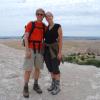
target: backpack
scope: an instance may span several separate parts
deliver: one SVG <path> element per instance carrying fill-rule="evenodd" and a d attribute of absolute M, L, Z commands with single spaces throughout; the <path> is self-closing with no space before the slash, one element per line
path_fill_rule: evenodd
<path fill-rule="evenodd" d="M 29 33 L 28 41 L 30 39 L 31 35 L 35 28 L 35 22 L 32 21 L 31 24 L 32 22 L 32 27 Z M 26 34 L 23 34 L 22 39 L 22 44 L 25 48 L 25 44 L 24 35 Z M 45 28 L 45 24 L 43 22 L 43 37 L 44 39 Z M 26 26 L 25 27 L 26 29 Z"/>

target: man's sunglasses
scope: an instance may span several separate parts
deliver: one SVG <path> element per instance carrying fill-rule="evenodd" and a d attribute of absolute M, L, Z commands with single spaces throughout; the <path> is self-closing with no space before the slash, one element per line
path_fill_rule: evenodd
<path fill-rule="evenodd" d="M 38 16 L 44 16 L 44 14 L 40 13 L 35 14 Z"/>

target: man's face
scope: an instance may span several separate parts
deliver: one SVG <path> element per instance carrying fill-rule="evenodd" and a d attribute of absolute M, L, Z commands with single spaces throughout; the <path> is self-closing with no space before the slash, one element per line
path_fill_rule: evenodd
<path fill-rule="evenodd" d="M 44 17 L 44 13 L 42 11 L 38 11 L 36 14 L 37 19 L 38 21 L 42 21 Z"/>

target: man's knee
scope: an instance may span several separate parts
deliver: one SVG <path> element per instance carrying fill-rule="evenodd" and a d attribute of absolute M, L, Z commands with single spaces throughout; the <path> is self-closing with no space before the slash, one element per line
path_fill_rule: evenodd
<path fill-rule="evenodd" d="M 25 74 L 31 74 L 31 71 L 25 71 Z"/>
<path fill-rule="evenodd" d="M 35 66 L 35 71 L 38 72 L 40 72 L 40 68 L 36 67 Z"/>

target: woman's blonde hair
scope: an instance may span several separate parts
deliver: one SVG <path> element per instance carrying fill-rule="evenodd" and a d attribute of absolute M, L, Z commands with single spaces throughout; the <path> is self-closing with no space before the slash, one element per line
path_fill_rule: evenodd
<path fill-rule="evenodd" d="M 54 17 L 53 16 L 53 14 L 49 11 L 44 14 L 47 15 Z"/>

